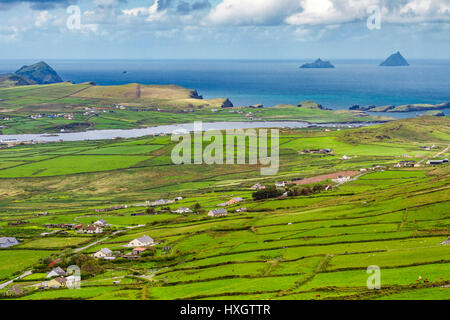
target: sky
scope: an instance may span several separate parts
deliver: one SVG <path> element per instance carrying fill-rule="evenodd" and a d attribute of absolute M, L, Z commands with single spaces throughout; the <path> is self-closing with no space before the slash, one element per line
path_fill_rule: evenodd
<path fill-rule="evenodd" d="M 320 57 L 326 59 L 382 59 L 399 50 L 408 59 L 450 59 L 450 0 L 88 0 L 0 0 L 0 59 L 303 59 Z"/>

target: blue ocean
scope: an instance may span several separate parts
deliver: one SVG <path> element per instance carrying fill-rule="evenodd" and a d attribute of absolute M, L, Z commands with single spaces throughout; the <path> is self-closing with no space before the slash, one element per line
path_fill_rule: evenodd
<path fill-rule="evenodd" d="M 379 67 L 380 60 L 333 60 L 336 69 L 299 69 L 300 64 L 311 61 L 300 60 L 143 60 L 46 60 L 60 75 L 63 79 L 77 83 L 93 81 L 99 85 L 116 85 L 134 82 L 145 84 L 175 84 L 196 90 L 206 98 L 227 97 L 237 106 L 259 104 L 269 107 L 278 104 L 295 104 L 307 100 L 313 100 L 328 108 L 339 109 L 347 109 L 355 104 L 376 106 L 421 103 L 435 104 L 450 101 L 450 60 L 410 60 L 411 67 Z M 0 60 L 0 73 L 13 72 L 23 65 L 38 62 L 34 60 Z M 413 114 L 389 114 L 390 116 L 403 117 L 417 116 Z M 444 111 L 450 115 L 450 108 Z"/>

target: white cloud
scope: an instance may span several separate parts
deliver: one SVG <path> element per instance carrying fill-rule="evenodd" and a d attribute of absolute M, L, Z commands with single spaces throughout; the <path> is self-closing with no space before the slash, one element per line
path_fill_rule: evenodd
<path fill-rule="evenodd" d="M 40 27 L 47 26 L 52 19 L 56 18 L 47 11 L 40 11 L 38 15 L 35 20 L 34 24 L 36 27 Z"/>
<path fill-rule="evenodd" d="M 212 23 L 217 24 L 253 25 L 276 24 L 282 23 L 286 16 L 290 13 L 300 8 L 299 4 L 299 0 L 228 0 L 224 0 L 214 8 L 210 13 L 207 20 Z"/>
<path fill-rule="evenodd" d="M 324 25 L 345 23 L 366 20 L 370 14 L 366 11 L 369 7 L 375 5 L 379 6 L 383 14 L 383 20 L 389 22 L 400 23 L 444 21 L 450 21 L 450 0 L 444 0 L 222 0 L 209 14 L 206 21 L 213 24 L 236 25 L 274 25 L 279 24 L 300 25 Z"/>
<path fill-rule="evenodd" d="M 153 4 L 149 7 L 137 7 L 135 8 L 122 10 L 122 13 L 126 16 L 132 16 L 136 17 L 141 16 L 147 16 L 146 21 L 157 21 L 165 19 L 167 13 L 167 9 L 170 1 L 164 0 L 155 0 Z"/>

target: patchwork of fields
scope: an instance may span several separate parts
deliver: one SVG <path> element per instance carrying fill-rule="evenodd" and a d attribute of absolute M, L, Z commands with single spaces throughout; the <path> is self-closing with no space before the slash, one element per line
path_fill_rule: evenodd
<path fill-rule="evenodd" d="M 0 284 L 30 270 L 35 272 L 0 290 L 5 295 L 14 285 L 24 292 L 17 299 L 280 299 L 448 299 L 450 280 L 450 246 L 441 244 L 450 237 L 450 165 L 394 168 L 402 160 L 427 160 L 442 152 L 441 158 L 448 158 L 449 152 L 443 152 L 450 143 L 449 117 L 403 120 L 368 128 L 326 131 L 322 129 L 286 130 L 280 135 L 280 173 L 273 177 L 261 177 L 257 166 L 233 165 L 223 166 L 191 165 L 172 165 L 170 155 L 173 145 L 169 137 L 150 137 L 138 139 L 26 145 L 0 150 L 0 236 L 17 237 L 22 243 L 8 249 L 0 249 L 0 260 L 9 262 L 0 265 Z M 257 201 L 253 200 L 251 186 L 256 183 L 271 185 L 276 181 L 286 181 L 366 168 L 355 180 L 319 192 Z M 82 269 L 81 289 L 35 289 L 51 268 L 48 263 L 57 259 L 62 268 L 77 263 Z M 122 254 L 130 251 L 125 244 L 144 235 L 152 236 L 158 244 L 138 259 L 95 260 L 89 257 L 103 247 Z M 103 218 L 112 226 L 100 235 L 81 235 L 70 229 L 64 234 L 40 235 L 50 230 L 44 224 L 78 223 L 88 224 Z M 206 213 L 234 197 L 243 197 L 243 202 L 227 207 L 228 217 L 209 218 Z M 381 271 L 381 289 L 373 290 L 367 287 L 368 266 L 378 266 Z M 142 203 L 159 199 L 172 199 L 180 196 L 183 200 L 147 211 Z M 196 214 L 177 214 L 169 213 L 181 207 L 196 207 Z M 304 150 L 331 148 L 331 154 L 309 154 Z M 113 205 L 125 205 L 129 207 L 106 212 L 95 211 Z M 330 179 L 320 185 L 336 185 Z M 234 212 L 246 206 L 247 212 Z M 422 146 L 433 146 L 428 152 Z M 0 295 L 4 300 L 12 297 Z"/>
<path fill-rule="evenodd" d="M 92 84 L 81 84 L 59 83 L 57 84 L 0 88 L 0 134 L 49 133 L 86 131 L 92 129 L 126 129 L 139 128 L 178 123 L 189 123 L 200 120 L 206 122 L 235 121 L 305 121 L 318 123 L 331 122 L 364 122 L 388 120 L 392 118 L 368 116 L 357 111 L 331 111 L 308 107 L 300 108 L 296 106 L 282 106 L 274 108 L 253 108 L 249 107 L 235 108 L 221 108 L 228 99 L 222 98 L 207 100 L 199 99 L 195 91 L 176 86 L 145 86 L 137 84 L 131 84 L 120 86 L 96 86 Z"/>

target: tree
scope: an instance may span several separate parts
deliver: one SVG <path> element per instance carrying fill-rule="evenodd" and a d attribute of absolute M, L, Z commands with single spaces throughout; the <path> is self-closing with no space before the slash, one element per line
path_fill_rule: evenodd
<path fill-rule="evenodd" d="M 253 194 L 252 196 L 254 200 L 262 200 L 266 199 L 275 198 L 280 196 L 284 193 L 280 190 L 279 190 L 274 186 L 270 186 L 265 189 L 259 190 L 254 193 Z"/>

